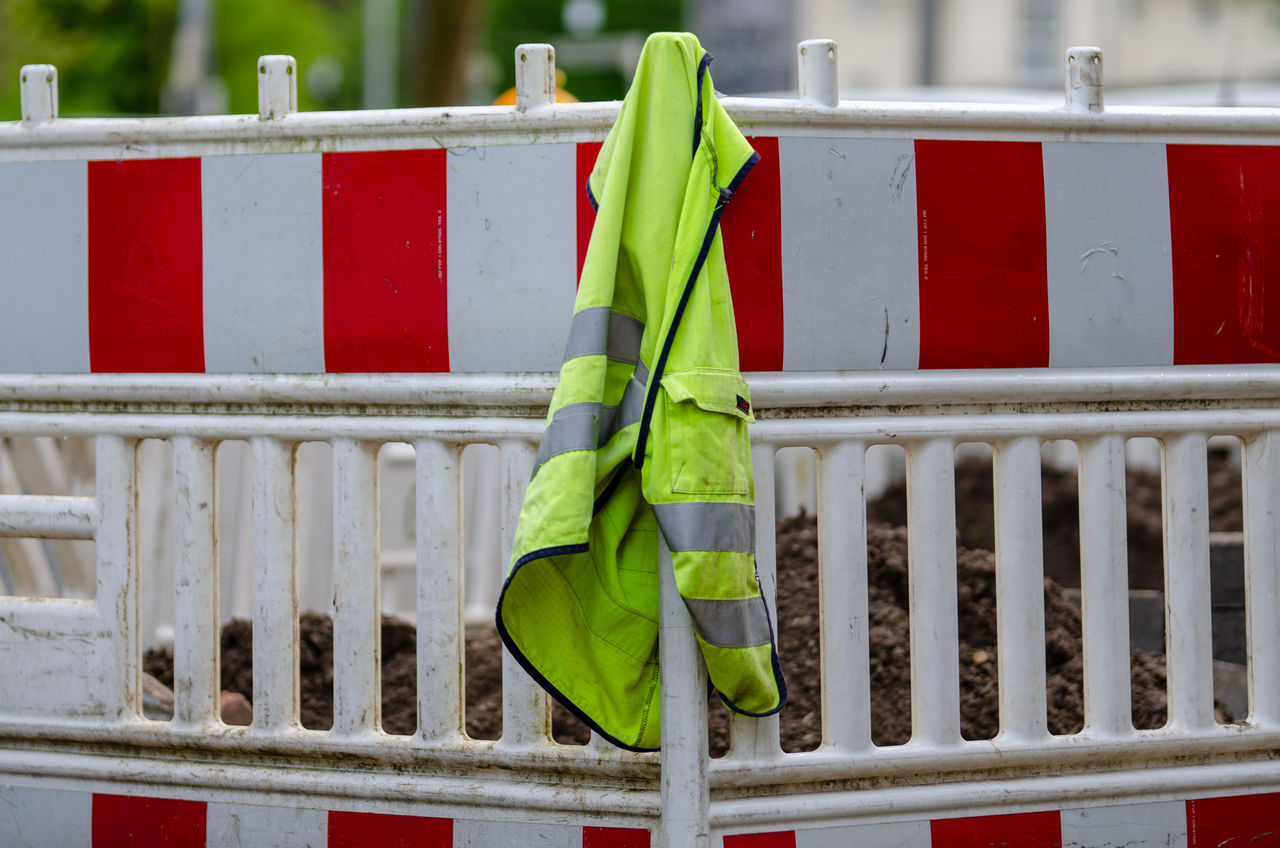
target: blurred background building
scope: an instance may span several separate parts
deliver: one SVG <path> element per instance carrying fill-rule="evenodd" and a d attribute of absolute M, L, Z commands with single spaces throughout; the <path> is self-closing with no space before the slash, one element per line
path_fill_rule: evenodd
<path fill-rule="evenodd" d="M 290 53 L 299 60 L 299 106 L 304 110 L 487 103 L 513 83 L 512 51 L 519 42 L 552 42 L 567 76 L 566 88 L 582 100 L 622 97 L 642 41 L 650 31 L 692 29 L 715 56 L 714 79 L 725 94 L 786 93 L 795 87 L 795 43 L 806 38 L 833 38 L 839 43 L 842 93 L 847 98 L 1041 99 L 1056 95 L 1062 84 L 1063 51 L 1070 45 L 1097 44 L 1105 53 L 1108 102 L 1280 105 L 1280 0 L 653 0 L 255 0 L 0 0 L 0 117 L 18 115 L 17 71 L 21 64 L 49 62 L 60 67 L 62 115 L 256 112 L 255 58 L 266 53 Z"/>

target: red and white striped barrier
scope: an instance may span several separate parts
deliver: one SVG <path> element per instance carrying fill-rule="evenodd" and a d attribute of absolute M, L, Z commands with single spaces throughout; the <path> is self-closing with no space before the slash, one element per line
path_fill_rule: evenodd
<path fill-rule="evenodd" d="M 0 297 L 0 372 L 473 372 L 557 370 L 592 216 L 582 189 L 599 144 L 586 142 L 462 148 L 0 164 Z M 1265 284 L 1280 274 L 1280 146 L 843 137 L 754 137 L 762 159 L 722 220 L 745 371 L 1247 363 L 1280 360 L 1280 291 Z"/>
<path fill-rule="evenodd" d="M 657 843 L 648 829 L 453 818 L 187 800 L 0 786 L 0 845 L 39 848 L 171 846 L 175 848 L 234 845 L 246 848 L 296 846 L 415 846 L 419 848 L 485 848 L 538 845 L 560 848 L 646 848 Z M 1237 845 L 1258 848 L 1280 845 L 1280 793 L 912 821 L 897 821 L 760 833 L 728 834 L 714 841 L 725 848 L 848 848 L 852 846 L 900 846 L 904 848 L 1102 848 L 1106 846 L 1184 846 L 1188 848 L 1217 848 Z"/>

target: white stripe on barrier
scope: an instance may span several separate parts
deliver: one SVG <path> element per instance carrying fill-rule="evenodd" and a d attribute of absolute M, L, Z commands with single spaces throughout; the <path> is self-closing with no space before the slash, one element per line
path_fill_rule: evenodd
<path fill-rule="evenodd" d="M 206 845 L 211 846 L 236 846 L 240 848 L 316 848 L 328 843 L 328 812 L 320 809 L 242 805 L 210 802 L 206 810 Z"/>
<path fill-rule="evenodd" d="M 1173 362 L 1173 299 L 1168 182 L 1164 144 L 1142 144 L 1063 142 L 1043 144 L 1050 335 L 1050 366 L 1089 366 L 1115 363 L 1165 365 Z"/>
<path fill-rule="evenodd" d="M 206 372 L 324 372 L 323 239 L 320 154 L 281 155 L 207 157 L 202 160 L 201 182 L 203 222 L 204 326 Z"/>
<path fill-rule="evenodd" d="M 520 822 L 485 821 L 469 819 L 458 819 L 453 822 L 453 848 L 493 848 L 497 846 L 545 846 L 549 848 L 582 848 L 582 827 Z"/>
<path fill-rule="evenodd" d="M 906 139 L 779 138 L 785 353 L 784 370 L 915 369 L 919 362 L 919 290 L 913 141 Z"/>
<path fill-rule="evenodd" d="M 803 830 L 795 832 L 795 848 L 859 848 L 875 846 L 879 848 L 931 848 L 931 830 L 929 821 L 908 821 Z"/>
<path fill-rule="evenodd" d="M 1164 848 L 1187 848 L 1186 803 L 1179 801 L 1170 802 L 1065 810 L 1060 813 L 1062 848 L 1094 848 L 1101 845 L 1132 846 L 1160 846 Z"/>
<path fill-rule="evenodd" d="M 89 846 L 92 822 L 92 793 L 42 788 L 11 787 L 0 785 L 0 846 L 20 846 L 24 848 L 74 848 L 78 846 Z"/>
<path fill-rule="evenodd" d="M 0 272 L 0 370 L 11 372 L 86 372 L 90 371 L 88 320 L 88 200 L 86 163 L 79 162 L 0 163 L 0 256 L 5 257 Z"/>
<path fill-rule="evenodd" d="M 558 371 L 572 315 L 576 290 L 575 191 L 576 146 L 569 144 L 542 144 L 449 150 L 447 162 L 448 324 L 451 371 Z"/>

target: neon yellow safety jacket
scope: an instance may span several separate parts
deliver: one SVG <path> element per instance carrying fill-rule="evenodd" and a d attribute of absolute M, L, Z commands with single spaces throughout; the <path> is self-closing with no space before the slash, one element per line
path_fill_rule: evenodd
<path fill-rule="evenodd" d="M 645 44 L 631 89 L 596 162 L 587 187 L 597 213 L 576 300 L 570 335 L 534 472 L 517 526 L 511 569 L 498 603 L 497 624 L 506 646 L 539 683 L 603 737 L 630 750 L 659 748 L 658 531 L 669 543 L 677 586 L 693 620 L 712 685 L 731 709 L 754 716 L 776 713 L 787 700 L 769 617 L 755 573 L 754 490 L 747 425 L 754 420 L 747 383 L 739 373 L 736 332 L 718 220 L 758 156 L 720 106 L 707 71 L 711 58 L 691 34 L 655 34 Z"/>

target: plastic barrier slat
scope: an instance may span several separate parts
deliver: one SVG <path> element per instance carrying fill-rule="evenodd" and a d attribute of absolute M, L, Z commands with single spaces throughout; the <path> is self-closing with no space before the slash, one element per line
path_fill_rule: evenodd
<path fill-rule="evenodd" d="M 338 438 L 332 442 L 333 462 L 333 659 L 334 733 L 351 734 L 373 731 L 378 722 L 380 699 L 380 615 L 378 523 L 377 444 Z"/>
<path fill-rule="evenodd" d="M 1131 733 L 1128 587 L 1125 497 L 1124 438 L 1117 436 L 1103 436 L 1080 442 L 1079 476 L 1081 583 L 1085 729 L 1100 735 Z"/>
<path fill-rule="evenodd" d="M 936 439 L 907 447 L 907 475 L 911 692 L 912 742 L 930 746 L 948 746 L 960 743 L 960 703 L 958 658 L 957 565 L 955 539 L 954 445 L 947 439 Z"/>
<path fill-rule="evenodd" d="M 1040 440 L 1032 436 L 995 444 L 993 458 L 995 517 L 997 652 L 1001 732 L 1033 739 L 1046 734 L 1045 640 L 1043 542 L 1041 524 L 1041 461 Z"/>
<path fill-rule="evenodd" d="M 866 508 L 863 502 L 866 462 L 863 442 L 847 441 L 821 450 L 818 462 L 819 509 L 818 519 L 821 605 L 820 626 L 822 676 L 823 743 L 858 750 L 871 745 L 867 550 Z"/>

